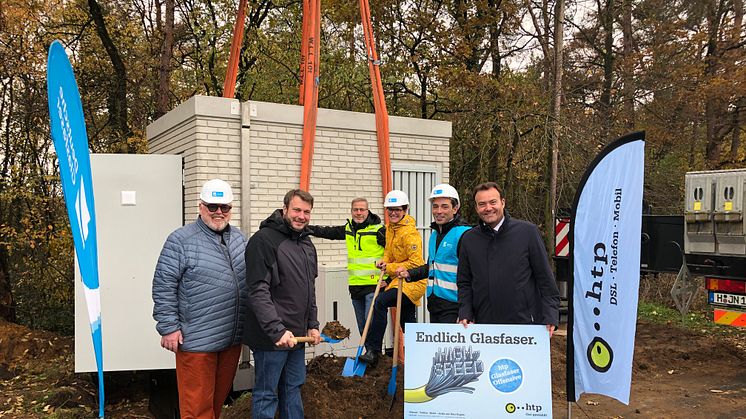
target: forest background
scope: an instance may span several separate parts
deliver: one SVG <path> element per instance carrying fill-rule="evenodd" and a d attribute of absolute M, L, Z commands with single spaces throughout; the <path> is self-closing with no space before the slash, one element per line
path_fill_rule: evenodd
<path fill-rule="evenodd" d="M 451 181 L 465 197 L 476 183 L 492 179 L 503 185 L 511 213 L 552 231 L 552 207 L 569 208 L 583 170 L 604 145 L 633 130 L 647 131 L 644 198 L 654 214 L 682 214 L 685 171 L 744 167 L 746 152 L 741 140 L 746 110 L 746 81 L 742 0 L 369 0 L 386 101 L 390 115 L 452 121 L 454 134 L 450 147 Z M 0 5 L 0 317 L 37 328 L 71 334 L 73 327 L 73 247 L 60 187 L 58 167 L 49 132 L 46 85 L 46 55 L 50 43 L 58 38 L 69 50 L 81 93 L 92 152 L 147 153 L 145 126 L 195 94 L 221 96 L 238 1 L 234 0 L 1 0 Z M 249 0 L 235 98 L 293 104 L 298 102 L 302 0 Z M 319 107 L 372 113 L 373 102 L 357 1 L 323 0 L 322 5 Z M 558 151 L 557 170 L 551 169 L 554 144 Z M 468 199 L 462 213 L 473 215 Z"/>

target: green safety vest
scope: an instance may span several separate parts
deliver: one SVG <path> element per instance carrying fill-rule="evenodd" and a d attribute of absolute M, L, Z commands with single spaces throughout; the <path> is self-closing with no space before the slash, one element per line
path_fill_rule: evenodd
<path fill-rule="evenodd" d="M 345 229 L 348 260 L 348 280 L 350 286 L 375 285 L 378 281 L 380 274 L 380 270 L 374 265 L 377 261 L 381 260 L 384 253 L 384 248 L 377 243 L 377 234 L 382 225 L 378 224 L 370 225 L 353 233 L 351 226 L 351 222 L 348 222 Z"/>

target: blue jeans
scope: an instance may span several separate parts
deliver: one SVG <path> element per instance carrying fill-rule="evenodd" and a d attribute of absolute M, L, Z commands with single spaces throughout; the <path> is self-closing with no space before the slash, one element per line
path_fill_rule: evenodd
<path fill-rule="evenodd" d="M 272 351 L 254 350 L 255 372 L 255 384 L 252 394 L 252 419 L 274 419 L 279 404 L 279 418 L 284 419 L 304 419 L 303 405 L 301 397 L 301 387 L 305 381 L 305 350 L 301 349 L 297 350 L 276 350 Z"/>
<path fill-rule="evenodd" d="M 397 288 L 392 288 L 388 290 L 380 293 L 374 305 L 374 310 L 372 322 L 365 345 L 367 351 L 381 352 L 387 321 L 388 308 L 392 307 L 396 307 L 397 293 Z M 403 332 L 405 323 L 412 323 L 416 322 L 416 307 L 406 295 L 402 295 L 400 322 Z"/>
<path fill-rule="evenodd" d="M 351 299 L 352 302 L 360 335 L 362 335 L 367 317 L 369 309 L 373 299 L 374 293 L 375 292 L 371 292 L 362 299 Z"/>

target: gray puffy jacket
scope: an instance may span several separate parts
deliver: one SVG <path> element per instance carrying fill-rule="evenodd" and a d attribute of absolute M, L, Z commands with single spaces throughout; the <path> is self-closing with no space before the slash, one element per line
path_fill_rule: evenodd
<path fill-rule="evenodd" d="M 154 302 L 153 316 L 157 323 L 156 328 L 159 334 L 163 336 L 178 330 L 182 331 L 183 341 L 180 350 L 192 352 L 216 352 L 241 342 L 247 293 L 245 278 L 245 264 L 244 253 L 246 240 L 238 228 L 228 227 L 221 233 L 226 245 L 221 245 L 221 235 L 212 230 L 198 217 L 196 222 L 177 229 L 167 238 L 159 258 L 154 275 L 152 295 Z"/>

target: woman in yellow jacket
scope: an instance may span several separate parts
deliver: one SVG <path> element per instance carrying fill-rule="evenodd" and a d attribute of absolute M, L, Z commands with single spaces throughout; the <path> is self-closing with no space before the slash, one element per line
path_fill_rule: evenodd
<path fill-rule="evenodd" d="M 386 317 L 388 308 L 396 306 L 398 281 L 394 279 L 397 268 L 411 269 L 424 264 L 422 252 L 422 239 L 416 228 L 416 222 L 414 218 L 407 214 L 409 203 L 407 195 L 403 191 L 393 190 L 386 195 L 384 206 L 388 214 L 389 222 L 386 226 L 386 245 L 382 261 L 376 265 L 385 270 L 390 279 L 390 283 L 378 284 L 386 287 L 385 291 L 381 292 L 375 301 L 372 323 L 366 341 L 366 353 L 359 358 L 374 368 L 382 350 L 383 337 L 387 322 Z M 401 315 L 401 326 L 404 330 L 404 323 L 416 321 L 416 307 L 420 305 L 427 286 L 426 278 L 415 282 L 403 282 L 403 293 L 408 298 L 402 298 Z"/>

